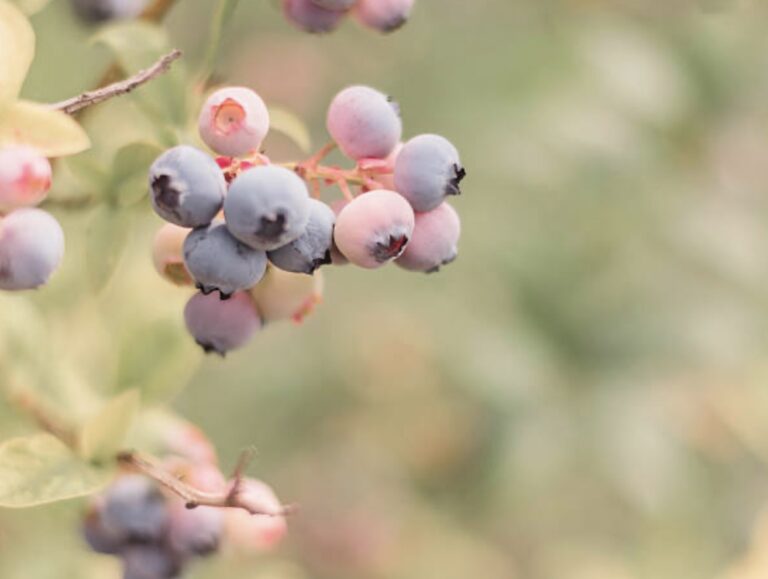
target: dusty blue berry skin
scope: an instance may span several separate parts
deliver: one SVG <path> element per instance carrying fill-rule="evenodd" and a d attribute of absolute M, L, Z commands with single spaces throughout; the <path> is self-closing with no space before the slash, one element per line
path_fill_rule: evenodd
<path fill-rule="evenodd" d="M 90 23 L 97 23 L 120 19 L 137 17 L 148 3 L 148 0 L 70 0 L 77 16 L 84 21 Z"/>
<path fill-rule="evenodd" d="M 193 228 L 209 224 L 221 209 L 226 191 L 226 183 L 223 173 L 213 158 L 202 151 L 190 146 L 177 146 L 163 153 L 151 166 L 149 177 L 150 196 L 153 208 L 160 217 L 179 226 Z"/>
<path fill-rule="evenodd" d="M 82 533 L 85 540 L 91 549 L 95 552 L 103 554 L 114 555 L 119 553 L 125 544 L 125 537 L 120 533 L 111 530 L 103 525 L 101 508 L 92 508 L 87 514 L 83 522 Z"/>
<path fill-rule="evenodd" d="M 344 10 L 337 10 L 321 7 L 319 3 L 312 0 L 283 0 L 283 10 L 286 17 L 290 22 L 303 31 L 315 34 L 324 34 L 332 31 L 336 29 L 346 14 Z"/>
<path fill-rule="evenodd" d="M 458 151 L 447 139 L 437 135 L 425 134 L 413 138 L 404 145 L 397 158 L 394 171 L 394 181 L 396 190 L 408 200 L 416 212 L 426 212 L 435 209 L 449 196 L 461 194 L 460 184 L 466 173 L 461 163 Z"/>
<path fill-rule="evenodd" d="M 216 220 L 210 226 L 194 229 L 186 238 L 183 248 L 184 262 L 202 293 L 220 292 L 222 299 L 227 299 L 236 291 L 248 289 L 256 285 L 266 273 L 267 257 L 264 251 L 254 249 L 235 238 L 229 231 L 224 222 Z"/>
<path fill-rule="evenodd" d="M 168 511 L 166 499 L 155 485 L 148 478 L 137 475 L 125 475 L 117 479 L 107 491 L 102 516 L 102 521 L 106 529 L 113 533 L 119 534 L 125 537 L 126 542 L 147 542 L 158 541 L 166 532 L 168 524 Z"/>
<path fill-rule="evenodd" d="M 274 250 L 298 238 L 304 231 L 309 218 L 310 207 L 308 190 L 303 180 L 293 172 L 285 168 L 274 166 L 260 166 L 245 171 L 232 182 L 224 204 L 225 219 L 229 231 L 239 240 L 255 249 L 267 251 Z"/>
<path fill-rule="evenodd" d="M 64 233 L 55 218 L 43 210 L 35 208 L 22 208 L 12 212 L 0 221 L 0 289 L 14 291 L 35 289 L 45 284 L 59 266 L 63 258 L 65 247 Z"/>
<path fill-rule="evenodd" d="M 271 263 L 277 267 L 288 272 L 312 274 L 321 266 L 331 263 L 331 249 L 333 242 L 333 232 L 335 221 L 335 214 L 329 206 L 318 200 L 310 199 L 310 216 L 304 233 L 295 240 L 286 245 L 268 253 L 268 257 Z"/>
<path fill-rule="evenodd" d="M 159 545 L 133 545 L 124 550 L 122 554 L 123 562 L 123 579 L 174 579 L 181 576 L 184 562 L 182 558 L 170 550 Z"/>

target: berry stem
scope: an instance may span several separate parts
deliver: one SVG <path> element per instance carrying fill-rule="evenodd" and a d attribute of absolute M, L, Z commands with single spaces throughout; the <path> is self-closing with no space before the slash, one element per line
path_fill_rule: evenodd
<path fill-rule="evenodd" d="M 254 515 L 261 515 L 273 517 L 287 515 L 295 511 L 295 507 L 289 506 L 283 506 L 275 511 L 266 511 L 257 509 L 252 506 L 241 501 L 239 497 L 242 478 L 242 471 L 247 458 L 242 458 L 228 491 L 223 493 L 210 493 L 201 491 L 192 487 L 164 469 L 162 465 L 153 457 L 133 451 L 124 451 L 117 455 L 118 463 L 154 480 L 181 498 L 190 509 L 202 506 L 218 508 L 241 508 Z"/>
<path fill-rule="evenodd" d="M 50 105 L 54 109 L 59 110 L 71 116 L 86 108 L 100 103 L 115 97 L 130 93 L 140 86 L 167 72 L 173 63 L 182 56 L 181 50 L 175 49 L 163 56 L 150 67 L 137 73 L 129 78 L 105 86 Z"/>

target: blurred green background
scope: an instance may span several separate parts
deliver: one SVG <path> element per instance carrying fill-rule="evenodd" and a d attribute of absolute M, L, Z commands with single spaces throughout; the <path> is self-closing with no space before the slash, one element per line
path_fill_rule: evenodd
<path fill-rule="evenodd" d="M 222 556 L 193 568 L 194 579 L 467 579 L 757 579 L 768 575 L 768 440 L 768 6 L 758 1 L 420 0 L 407 27 L 382 37 L 350 22 L 323 38 L 300 33 L 283 20 L 276 2 L 246 0 L 225 40 L 216 80 L 252 86 L 271 104 L 294 110 L 309 125 L 316 147 L 325 142 L 324 112 L 333 94 L 350 83 L 371 84 L 398 98 L 407 136 L 434 131 L 456 142 L 469 173 L 458 207 L 464 226 L 460 260 L 437 276 L 418 276 L 393 268 L 372 272 L 346 267 L 325 270 L 325 303 L 302 325 L 269 326 L 250 347 L 225 359 L 201 358 L 183 332 L 181 313 L 190 291 L 168 286 L 153 271 L 148 248 L 160 222 L 144 204 L 133 212 L 115 278 L 97 293 L 83 280 L 94 217 L 61 211 L 69 246 L 66 264 L 51 286 L 31 296 L 0 296 L 4 373 L 16 364 L 15 347 L 38 356 L 30 371 L 62 410 L 81 399 L 138 384 L 202 427 L 213 439 L 227 467 L 251 444 L 259 451 L 250 472 L 274 485 L 283 500 L 303 506 L 278 552 L 260 557 Z M 82 500 L 29 510 L 0 512 L 0 576 L 4 579 L 117 578 L 116 562 L 87 552 L 76 531 Z M 64 0 L 56 0 L 33 18 L 39 50 L 23 96 L 53 102 L 92 86 L 110 60 L 106 50 L 86 43 L 95 31 L 75 23 Z M 173 44 L 185 50 L 188 68 L 200 62 L 213 7 L 211 0 L 182 0 L 167 18 Z M 95 139 L 120 125 L 122 104 L 109 104 L 92 116 Z M 29 422 L 0 405 L 0 433 L 4 437 L 33 430 Z M 278 135 L 266 141 L 267 153 L 279 159 L 299 154 Z"/>

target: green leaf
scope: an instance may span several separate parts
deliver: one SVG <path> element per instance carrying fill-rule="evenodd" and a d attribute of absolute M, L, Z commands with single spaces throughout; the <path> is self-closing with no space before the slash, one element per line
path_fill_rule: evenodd
<path fill-rule="evenodd" d="M 111 477 L 110 469 L 98 469 L 82 461 L 65 445 L 52 435 L 45 433 L 27 437 L 11 439 L 0 446 L 0 506 L 15 508 L 28 507 L 92 494 L 105 486 Z"/>
<path fill-rule="evenodd" d="M 149 168 L 153 161 L 162 153 L 162 149 L 157 145 L 149 143 L 132 143 L 121 148 L 115 156 L 110 184 L 108 190 L 113 201 L 122 205 L 131 205 L 142 199 L 147 194 L 147 177 Z"/>
<path fill-rule="evenodd" d="M 127 245 L 134 216 L 132 212 L 119 209 L 113 205 L 104 205 L 93 213 L 87 235 L 86 262 L 88 276 L 94 290 L 99 291 L 105 287 L 111 278 Z"/>
<path fill-rule="evenodd" d="M 111 400 L 94 416 L 85 423 L 80 432 L 80 444 L 79 448 L 81 456 L 88 460 L 102 460 L 107 459 L 114 455 L 122 446 L 129 430 L 132 425 L 140 407 L 140 396 L 139 391 L 134 389 L 124 392 Z"/>
<path fill-rule="evenodd" d="M 142 328 L 129 336 L 121 346 L 119 362 L 119 384 L 124 387 L 140 387 L 144 403 L 164 402 L 170 399 L 185 387 L 197 370 L 200 360 L 197 347 L 183 329 L 183 323 L 176 317 L 168 320 L 158 320 L 148 325 L 144 324 Z"/>
<path fill-rule="evenodd" d="M 25 14 L 30 15 L 37 13 L 49 4 L 50 0 L 14 0 L 16 5 L 22 10 Z"/>
<path fill-rule="evenodd" d="M 277 107 L 272 107 L 269 109 L 270 117 L 270 129 L 282 133 L 294 142 L 303 152 L 308 153 L 311 149 L 311 139 L 309 131 L 307 127 L 299 117 L 293 113 L 285 109 Z"/>
<path fill-rule="evenodd" d="M 105 45 L 112 51 L 119 64 L 126 74 L 133 74 L 152 65 L 162 56 L 168 53 L 171 48 L 168 36 L 165 30 L 158 25 L 139 21 L 121 23 L 106 27 L 94 37 L 94 41 Z M 186 78 L 182 63 L 177 62 L 170 70 L 134 92 L 134 97 L 143 111 L 157 121 L 160 129 L 169 124 L 178 127 L 184 127 L 187 117 L 187 97 Z"/>
<path fill-rule="evenodd" d="M 199 84 L 204 87 L 212 74 L 220 51 L 223 34 L 233 17 L 238 4 L 240 0 L 219 0 L 212 22 L 207 46 L 200 73 Z"/>
<path fill-rule="evenodd" d="M 44 155 L 48 157 L 58 157 L 76 154 L 89 148 L 90 142 L 86 133 L 71 117 L 62 112 L 54 110 L 44 105 L 23 101 L 18 101 L 7 105 L 0 110 L 0 146 L 11 144 L 24 144 L 36 148 Z"/>
<path fill-rule="evenodd" d="M 35 38 L 33 30 L 25 16 L 15 7 L 5 0 L 0 0 L 0 103 L 13 100 L 19 93 L 33 59 L 35 50 Z"/>

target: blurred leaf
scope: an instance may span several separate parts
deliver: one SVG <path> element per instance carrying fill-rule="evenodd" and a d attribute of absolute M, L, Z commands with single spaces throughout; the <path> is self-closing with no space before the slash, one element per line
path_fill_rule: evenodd
<path fill-rule="evenodd" d="M 91 494 L 104 486 L 110 478 L 110 471 L 106 469 L 96 469 L 77 458 L 71 450 L 59 440 L 50 434 L 45 433 L 27 437 L 11 439 L 0 446 L 0 506 L 15 508 L 28 507 Z"/>
<path fill-rule="evenodd" d="M 122 205 L 131 205 L 142 199 L 147 192 L 147 178 L 149 167 L 162 151 L 159 146 L 149 143 L 132 143 L 120 149 L 115 156 L 110 184 L 108 190 L 113 201 Z"/>
<path fill-rule="evenodd" d="M 122 211 L 111 205 L 106 205 L 96 210 L 93 214 L 88 232 L 88 240 L 86 254 L 88 274 L 93 288 L 98 291 L 105 287 L 112 276 L 122 254 L 127 244 L 134 216 L 131 212 Z"/>
<path fill-rule="evenodd" d="M 35 38 L 33 30 L 26 18 L 20 11 L 5 0 L 0 0 L 0 103 L 16 98 L 26 77 L 30 65 L 34 57 L 35 45 Z"/>
<path fill-rule="evenodd" d="M 80 433 L 80 451 L 83 458 L 100 460 L 107 459 L 116 453 L 122 446 L 129 430 L 132 425 L 140 407 L 140 396 L 139 391 L 134 389 L 125 392 L 110 400 L 98 413 L 85 423 Z"/>
<path fill-rule="evenodd" d="M 54 110 L 44 105 L 23 101 L 19 101 L 5 106 L 0 113 L 0 145 L 11 144 L 24 144 L 32 146 L 40 150 L 46 157 L 58 157 L 76 154 L 85 150 L 90 147 L 90 141 L 84 130 L 69 116 L 59 111 Z"/>
<path fill-rule="evenodd" d="M 168 53 L 171 48 L 167 32 L 160 26 L 145 22 L 134 21 L 116 24 L 105 28 L 94 37 L 95 42 L 105 44 L 114 54 L 119 64 L 126 74 L 133 74 L 152 65 L 162 56 Z M 187 98 L 186 76 L 183 65 L 177 61 L 170 70 L 139 89 L 133 94 L 144 112 L 154 118 L 160 129 L 168 125 L 183 127 L 186 122 Z"/>
<path fill-rule="evenodd" d="M 269 109 L 270 119 L 270 128 L 275 131 L 282 133 L 294 142 L 303 152 L 308 153 L 311 149 L 311 139 L 309 131 L 305 123 L 295 114 L 285 109 L 277 107 L 273 107 Z"/>
<path fill-rule="evenodd" d="M 142 398 L 145 402 L 166 401 L 181 390 L 196 372 L 198 364 L 197 346 L 181 329 L 179 324 L 163 320 L 147 326 L 131 335 L 126 341 L 121 349 L 119 378 L 120 384 L 126 387 L 140 387 L 142 394 Z"/>
<path fill-rule="evenodd" d="M 34 14 L 42 9 L 49 4 L 50 0 L 14 0 L 15 3 L 25 14 L 30 15 Z"/>
<path fill-rule="evenodd" d="M 205 86 L 214 69 L 220 50 L 223 34 L 233 17 L 238 4 L 240 0 L 219 0 L 212 22 L 207 48 L 201 69 L 200 77 L 199 81 L 200 85 Z"/>

